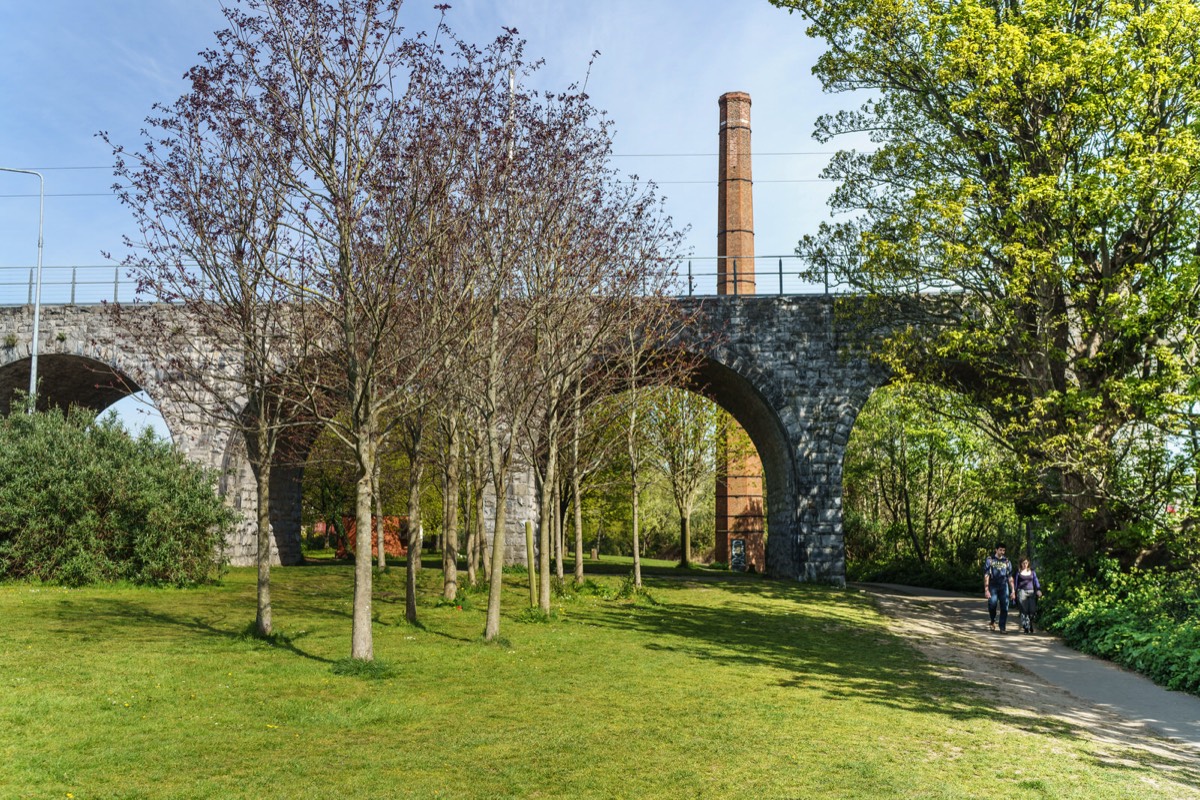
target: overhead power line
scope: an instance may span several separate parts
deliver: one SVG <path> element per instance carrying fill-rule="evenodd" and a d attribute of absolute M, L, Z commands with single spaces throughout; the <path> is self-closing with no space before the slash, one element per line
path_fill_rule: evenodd
<path fill-rule="evenodd" d="M 807 179 L 754 179 L 754 184 L 789 184 L 838 182 L 834 179 L 818 178 L 809 178 Z M 94 192 L 88 193 L 83 192 L 79 193 L 48 193 L 44 196 L 51 198 L 90 197 L 111 197 L 116 196 L 111 192 Z M 715 179 L 708 179 L 704 180 L 654 181 L 655 185 L 716 185 L 719 181 Z M 37 193 L 15 193 L 13 194 L 0 194 L 0 199 L 37 197 Z"/>
<path fill-rule="evenodd" d="M 664 158 L 687 157 L 717 157 L 719 153 L 613 153 L 612 158 Z M 755 152 L 751 155 L 755 157 L 812 156 L 828 156 L 835 155 L 841 151 L 833 150 L 822 150 L 818 151 L 799 151 Z M 67 171 L 108 170 L 112 169 L 114 165 L 50 166 L 28 167 L 32 169 L 50 171 Z"/>

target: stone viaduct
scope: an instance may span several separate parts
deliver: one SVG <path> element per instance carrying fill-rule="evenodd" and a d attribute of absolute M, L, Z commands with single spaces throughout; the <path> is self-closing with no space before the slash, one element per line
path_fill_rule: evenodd
<path fill-rule="evenodd" d="M 695 325 L 685 336 L 703 363 L 691 389 L 704 393 L 732 414 L 749 434 L 763 462 L 767 493 L 767 571 L 773 575 L 807 581 L 843 582 L 845 572 L 841 506 L 843 454 L 856 416 L 874 389 L 889 379 L 885 371 L 866 357 L 854 324 L 834 303 L 856 303 L 853 298 L 818 295 L 770 296 L 712 297 L 681 300 L 694 314 Z M 256 494 L 240 437 L 216 424 L 198 407 L 172 399 L 181 393 L 164 390 L 167 384 L 181 379 L 166 373 L 146 346 L 118 329 L 105 306 L 43 306 L 39 352 L 40 406 L 80 405 L 99 411 L 125 395 L 143 390 L 156 402 L 179 448 L 191 459 L 220 471 L 220 488 L 232 506 L 243 512 L 245 522 L 228 542 L 227 555 L 233 565 L 254 563 L 256 545 L 251 524 Z M 8 413 L 13 390 L 28 386 L 32 327 L 31 307 L 0 308 L 0 411 Z M 300 561 L 300 488 L 303 466 L 288 465 L 275 469 L 272 488 L 273 555 L 279 564 Z M 524 541 L 519 522 L 532 514 L 532 481 L 519 475 L 508 493 L 510 531 L 507 537 L 510 560 L 524 560 Z M 137 313 L 175 314 L 171 306 L 144 306 Z"/>

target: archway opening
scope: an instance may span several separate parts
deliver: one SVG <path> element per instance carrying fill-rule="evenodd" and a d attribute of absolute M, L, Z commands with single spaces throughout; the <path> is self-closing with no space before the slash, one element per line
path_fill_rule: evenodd
<path fill-rule="evenodd" d="M 124 427 L 135 436 L 148 429 L 158 437 L 170 441 L 172 434 L 156 402 L 131 375 L 103 362 L 81 355 L 48 353 L 39 355 L 37 408 L 42 411 L 54 408 L 65 410 L 73 406 L 85 408 L 102 415 L 111 412 L 116 414 Z M 0 367 L 0 413 L 8 415 L 24 393 L 28 391 L 32 359 L 26 357 Z"/>
<path fill-rule="evenodd" d="M 851 430 L 843 465 L 843 525 L 848 579 L 972 591 L 979 590 L 982 559 L 998 540 L 1008 541 L 1014 552 L 1023 535 L 1015 504 L 1018 493 L 1012 479 L 1017 473 L 1009 453 L 997 440 L 983 411 L 956 393 L 928 385 L 888 384 L 875 390 L 860 411 Z"/>
<path fill-rule="evenodd" d="M 684 561 L 685 531 L 691 534 L 690 562 L 711 563 L 741 571 L 787 573 L 793 544 L 795 508 L 787 500 L 795 496 L 791 447 L 776 411 L 746 376 L 709 357 L 701 360 L 683 385 L 642 390 L 638 438 L 648 451 L 641 461 L 639 532 L 641 555 L 677 563 Z M 585 536 L 598 554 L 631 554 L 631 513 L 630 456 L 621 442 L 604 468 L 608 472 L 594 481 L 597 490 L 585 490 Z M 679 498 L 695 488 L 692 511 L 688 515 Z M 617 406 L 629 405 L 629 392 L 612 399 Z"/>

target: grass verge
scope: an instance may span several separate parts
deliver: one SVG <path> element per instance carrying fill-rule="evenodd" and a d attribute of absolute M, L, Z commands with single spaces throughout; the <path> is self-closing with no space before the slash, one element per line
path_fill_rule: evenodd
<path fill-rule="evenodd" d="M 619 576 L 596 576 L 586 589 L 561 595 L 550 618 L 528 614 L 525 576 L 508 575 L 501 645 L 480 646 L 487 597 L 468 591 L 462 604 L 439 603 L 440 571 L 420 571 L 420 626 L 405 624 L 403 571 L 377 576 L 374 610 L 376 667 L 348 664 L 352 573 L 344 564 L 274 570 L 274 638 L 246 636 L 254 611 L 254 570 L 232 569 L 219 585 L 187 590 L 110 587 L 75 589 L 8 584 L 0 592 L 0 798 L 64 798 L 582 797 L 827 798 L 1174 798 L 1199 796 L 1195 769 L 1163 774 L 1140 757 L 1100 758 L 1090 740 L 1061 722 L 1017 720 L 951 681 L 891 633 L 869 602 L 855 592 L 739 577 L 728 582 L 685 575 L 647 579 L 653 603 L 622 594 Z"/>

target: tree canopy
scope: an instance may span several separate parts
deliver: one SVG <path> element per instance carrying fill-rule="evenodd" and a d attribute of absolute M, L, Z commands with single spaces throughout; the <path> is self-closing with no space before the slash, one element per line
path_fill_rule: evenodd
<path fill-rule="evenodd" d="M 1030 492 L 1056 511 L 1067 542 L 1079 557 L 1110 547 L 1129 514 L 1113 497 L 1127 449 L 1118 445 L 1123 427 L 1135 422 L 1167 433 L 1187 426 L 1197 398 L 1195 368 L 1200 291 L 1197 223 L 1200 182 L 1200 6 L 1190 0 L 1079 3 L 1066 0 L 847 0 L 771 0 L 809 19 L 809 33 L 828 44 L 814 69 L 827 90 L 867 96 L 860 107 L 820 118 L 816 138 L 867 133 L 876 145 L 870 152 L 840 151 L 824 172 L 840 184 L 829 202 L 845 218 L 825 225 L 798 246 L 819 271 L 827 268 L 858 289 L 890 297 L 936 286 L 945 290 L 953 313 L 904 320 L 882 354 L 900 375 L 930 380 L 962 392 L 990 412 L 994 435 L 1022 460 Z"/>

